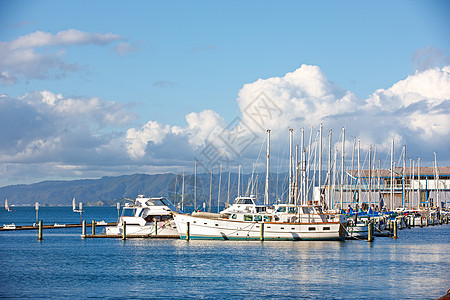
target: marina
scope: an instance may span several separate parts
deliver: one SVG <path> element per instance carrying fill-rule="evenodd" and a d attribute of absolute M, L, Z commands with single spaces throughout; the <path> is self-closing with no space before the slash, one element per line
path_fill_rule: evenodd
<path fill-rule="evenodd" d="M 37 231 L 4 231 L 0 233 L 0 252 L 2 256 L 0 276 L 6 279 L 0 289 L 0 296 L 8 298 L 74 298 L 82 294 L 84 298 L 149 298 L 141 292 L 151 290 L 156 298 L 253 298 L 271 298 L 298 299 L 300 293 L 310 299 L 332 298 L 337 299 L 436 299 L 446 294 L 449 282 L 448 271 L 450 267 L 449 239 L 450 225 L 433 225 L 428 226 L 399 229 L 398 239 L 378 238 L 371 244 L 361 240 L 333 241 L 228 241 L 211 241 L 156 238 L 129 238 L 124 241 L 120 238 L 80 238 L 80 228 L 51 229 L 45 230 L 43 240 L 37 241 Z M 84 207 L 88 225 L 92 221 L 90 216 L 110 222 L 117 218 L 115 207 L 107 208 Z M 41 207 L 44 220 L 50 215 L 55 219 L 69 221 L 75 217 L 70 207 L 64 208 Z M 18 224 L 33 218 L 33 208 L 17 207 L 15 216 Z M 11 214 L 0 210 L 0 221 L 10 220 Z M 66 288 L 69 281 L 72 288 Z"/>

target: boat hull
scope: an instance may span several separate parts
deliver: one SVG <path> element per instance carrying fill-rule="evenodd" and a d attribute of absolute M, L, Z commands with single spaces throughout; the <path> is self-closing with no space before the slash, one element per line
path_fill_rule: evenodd
<path fill-rule="evenodd" d="M 142 226 L 138 224 L 126 224 L 126 235 L 146 235 L 169 236 L 174 236 L 178 235 L 177 227 L 175 222 L 172 220 L 169 222 L 159 222 L 157 230 L 155 232 L 155 227 L 154 223 L 147 224 Z M 119 225 L 112 227 L 106 227 L 106 235 L 123 235 L 123 227 L 120 223 Z"/>
<path fill-rule="evenodd" d="M 276 240 L 280 241 L 311 240 L 336 240 L 340 241 L 344 240 L 344 235 L 340 222 L 309 223 L 285 223 L 267 222 L 263 223 L 259 222 L 242 221 L 238 221 L 226 219 L 216 219 L 188 216 L 190 215 L 176 215 L 175 220 L 181 239 L 187 239 L 187 224 L 189 221 L 189 239 L 196 239 L 233 240 Z"/>

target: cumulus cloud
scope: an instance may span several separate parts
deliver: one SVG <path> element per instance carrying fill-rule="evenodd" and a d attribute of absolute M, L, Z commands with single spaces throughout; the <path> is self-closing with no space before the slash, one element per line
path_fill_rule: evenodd
<path fill-rule="evenodd" d="M 0 41 L 0 82 L 4 85 L 13 85 L 22 77 L 28 79 L 42 79 L 51 77 L 58 78 L 64 77 L 66 73 L 77 71 L 79 68 L 76 63 L 68 63 L 64 60 L 65 50 L 50 48 L 56 46 L 61 47 L 79 45 L 98 45 L 103 46 L 113 42 L 124 40 L 121 36 L 110 33 L 103 34 L 99 33 L 90 33 L 72 29 L 56 33 L 55 34 L 39 31 L 22 36 L 10 42 Z"/>
<path fill-rule="evenodd" d="M 5 163 L 46 162 L 66 162 L 87 160 L 92 161 L 96 159 L 104 161 L 100 154 L 116 137 L 113 128 L 118 128 L 136 118 L 122 104 L 105 101 L 95 98 L 67 98 L 59 94 L 55 94 L 47 91 L 29 93 L 15 99 L 3 94 L 0 98 L 0 139 L 4 142 L 0 143 L 0 161 Z"/>
<path fill-rule="evenodd" d="M 302 65 L 298 69 L 283 76 L 261 79 L 243 86 L 236 97 L 240 112 L 233 120 L 226 120 L 217 112 L 210 110 L 186 114 L 184 124 L 176 126 L 152 120 L 141 126 L 125 127 L 134 118 L 123 105 L 94 98 L 70 98 L 46 91 L 28 93 L 16 99 L 0 95 L 0 128 L 9 128 L 0 132 L 0 161 L 7 163 L 25 163 L 29 166 L 34 164 L 45 163 L 43 170 L 73 173 L 77 170 L 86 175 L 90 164 L 97 166 L 97 174 L 117 175 L 126 173 L 176 171 L 183 167 L 190 166 L 194 160 L 204 161 L 207 167 L 216 167 L 215 162 L 219 162 L 231 167 L 238 161 L 252 164 L 260 154 L 266 128 L 272 130 L 271 139 L 276 148 L 284 149 L 288 143 L 288 128 L 294 128 L 298 141 L 300 129 L 304 127 L 307 137 L 313 125 L 312 139 L 316 138 L 318 125 L 323 124 L 325 135 L 328 129 L 333 129 L 334 137 L 333 142 L 340 140 L 339 135 L 342 127 L 346 127 L 346 154 L 350 155 L 354 138 L 360 138 L 362 147 L 372 144 L 377 150 L 377 157 L 388 156 L 393 138 L 399 150 L 404 143 L 408 146 L 408 157 L 421 157 L 425 164 L 427 153 L 438 152 L 438 158 L 448 163 L 450 155 L 448 147 L 450 106 L 450 67 L 436 68 L 419 71 L 396 83 L 387 89 L 379 89 L 366 99 L 360 99 L 350 91 L 345 90 L 335 84 L 316 66 Z M 63 166 L 76 166 L 67 169 Z"/>

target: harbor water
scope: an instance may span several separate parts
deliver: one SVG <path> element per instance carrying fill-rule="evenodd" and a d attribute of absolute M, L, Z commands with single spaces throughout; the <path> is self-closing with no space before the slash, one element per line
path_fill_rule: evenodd
<path fill-rule="evenodd" d="M 399 230 L 399 238 L 377 237 L 373 243 L 356 240 L 341 242 L 322 242 L 196 241 L 153 239 L 80 239 L 81 228 L 63 228 L 44 230 L 43 241 L 37 241 L 38 230 L 0 232 L 0 297 L 24 299 L 72 298 L 137 299 L 303 299 L 436 299 L 444 295 L 450 287 L 450 225 Z M 40 207 L 39 216 L 47 225 L 57 223 L 79 223 L 79 215 L 67 207 Z M 19 207 L 10 212 L 0 211 L 0 224 L 30 225 L 35 222 L 35 212 L 33 207 Z M 89 223 L 93 220 L 111 222 L 117 221 L 117 210 L 113 208 L 96 208 L 86 207 L 81 217 Z"/>

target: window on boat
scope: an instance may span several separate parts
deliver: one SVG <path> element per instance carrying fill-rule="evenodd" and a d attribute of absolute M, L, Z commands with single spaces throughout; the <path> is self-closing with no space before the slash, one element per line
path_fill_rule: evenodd
<path fill-rule="evenodd" d="M 251 215 L 244 215 L 244 221 L 252 221 L 253 220 L 253 216 Z"/>
<path fill-rule="evenodd" d="M 244 205 L 245 204 L 253 204 L 253 201 L 250 199 L 245 199 Z"/>
<path fill-rule="evenodd" d="M 254 217 L 254 221 L 258 222 L 262 221 L 262 216 L 258 215 L 255 215 Z"/>
<path fill-rule="evenodd" d="M 286 207 L 278 207 L 277 212 L 286 212 Z"/>
<path fill-rule="evenodd" d="M 236 213 L 235 215 L 234 213 L 231 217 L 232 219 L 236 219 L 237 217 Z"/>
<path fill-rule="evenodd" d="M 163 199 L 151 199 L 147 201 L 146 200 L 146 204 L 149 206 L 163 206 L 167 205 L 161 200 Z"/>
<path fill-rule="evenodd" d="M 270 222 L 271 221 L 271 217 L 269 216 L 264 216 L 264 221 L 266 222 Z"/>
<path fill-rule="evenodd" d="M 135 213 L 136 209 L 134 208 L 129 209 L 125 208 L 124 207 L 122 215 L 126 217 L 131 217 L 135 215 Z"/>
<path fill-rule="evenodd" d="M 313 213 L 313 209 L 310 207 L 303 207 L 302 210 L 304 214 L 309 214 Z"/>
<path fill-rule="evenodd" d="M 323 230 L 325 231 L 326 230 L 330 230 L 330 227 L 324 227 Z"/>
<path fill-rule="evenodd" d="M 309 227 L 308 230 L 310 231 L 314 231 L 317 229 L 314 227 Z"/>
<path fill-rule="evenodd" d="M 297 211 L 296 207 L 288 207 L 288 213 L 296 213 Z"/>

